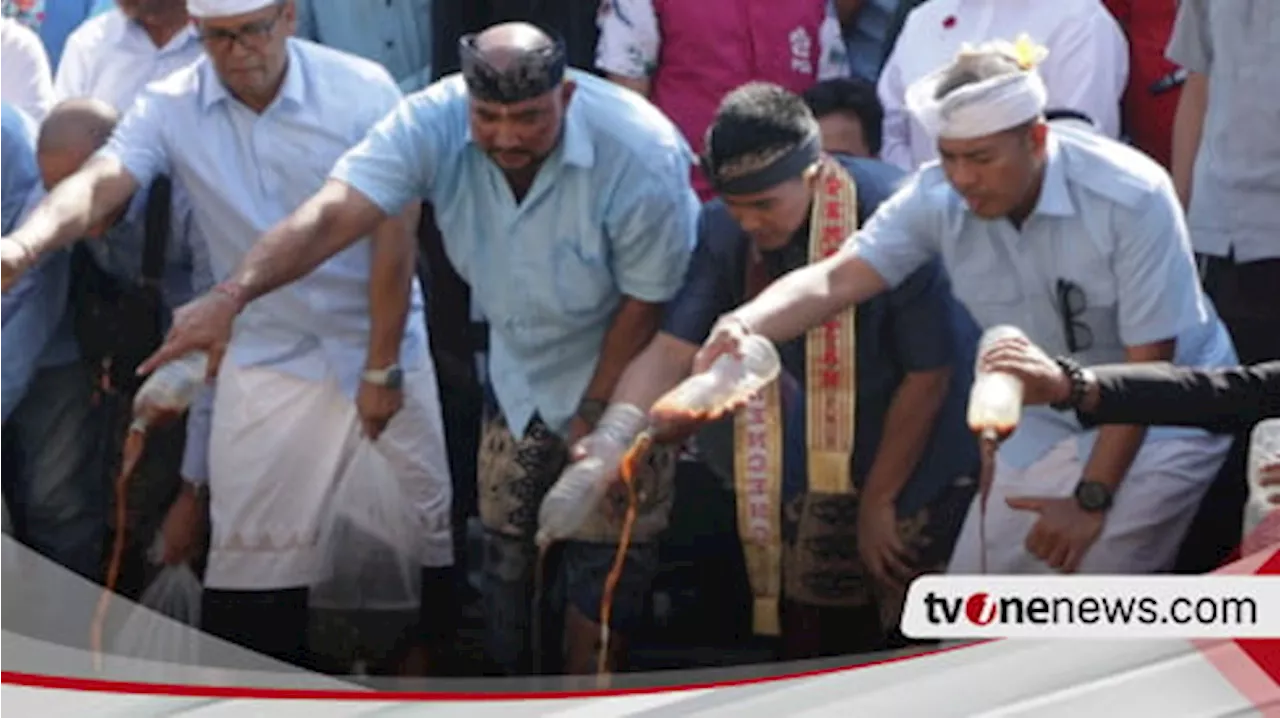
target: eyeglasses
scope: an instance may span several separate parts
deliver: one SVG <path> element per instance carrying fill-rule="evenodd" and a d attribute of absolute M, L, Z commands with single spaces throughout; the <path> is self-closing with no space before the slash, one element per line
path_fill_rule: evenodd
<path fill-rule="evenodd" d="M 1093 346 L 1094 338 L 1090 327 L 1078 319 L 1087 309 L 1087 299 L 1083 290 L 1079 285 L 1067 280 L 1059 279 L 1056 284 L 1057 302 L 1063 321 L 1064 332 L 1068 349 L 1072 354 L 1088 350 Z"/>
<path fill-rule="evenodd" d="M 253 50 L 261 49 L 269 40 L 275 27 L 282 17 L 285 7 L 284 3 L 280 3 L 274 16 L 270 18 L 244 24 L 235 30 L 198 27 L 197 35 L 201 42 L 213 49 L 224 51 L 230 50 L 237 41 L 246 49 Z"/>

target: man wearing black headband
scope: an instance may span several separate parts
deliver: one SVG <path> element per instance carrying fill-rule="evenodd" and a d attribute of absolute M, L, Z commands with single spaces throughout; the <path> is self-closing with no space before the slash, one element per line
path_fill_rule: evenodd
<path fill-rule="evenodd" d="M 779 346 L 784 365 L 779 416 L 783 425 L 781 487 L 762 517 L 779 519 L 781 556 L 780 627 L 767 615 L 778 596 L 756 589 L 756 631 L 781 634 L 788 659 L 838 654 L 880 648 L 896 626 L 906 584 L 921 572 L 943 569 L 973 493 L 977 455 L 963 417 L 977 330 L 951 298 L 947 279 L 936 264 L 922 269 L 896 292 L 860 307 L 849 319 L 853 334 L 815 351 L 802 339 Z M 613 401 L 645 408 L 689 374 L 696 353 L 720 314 L 742 303 L 782 273 L 811 262 L 816 231 L 839 240 L 873 213 L 903 177 L 897 169 L 873 160 L 831 156 L 820 151 L 818 124 L 801 98 L 777 86 L 753 82 L 726 96 L 708 133 L 703 167 L 720 196 L 703 207 L 698 226 L 698 245 L 681 291 L 667 308 L 662 330 L 623 375 Z M 805 425 L 814 423 L 807 377 L 826 381 L 830 372 L 845 368 L 850 376 L 840 391 L 856 404 L 853 434 L 838 462 L 850 466 L 845 487 L 831 479 L 844 470 L 815 471 Z M 740 508 L 747 500 L 738 441 L 739 422 L 749 409 L 732 421 L 707 424 L 697 436 L 697 451 L 716 472 L 735 481 Z M 753 564 L 751 541 L 744 535 L 749 565 Z"/>
<path fill-rule="evenodd" d="M 687 179 L 693 156 L 676 128 L 641 96 L 565 66 L 564 45 L 531 25 L 509 22 L 460 41 L 463 70 L 406 99 L 337 164 L 327 185 L 261 240 L 228 281 L 228 290 L 247 303 L 308 270 L 319 257 L 343 250 L 385 218 L 424 198 L 433 204 L 446 251 L 490 325 L 488 395 L 478 474 L 481 519 L 487 529 L 484 562 L 488 654 L 502 673 L 528 672 L 532 665 L 529 593 L 536 563 L 533 537 L 539 503 L 567 460 L 568 447 L 609 416 L 605 406 L 623 369 L 656 332 L 663 304 L 677 292 L 691 253 L 698 206 Z M 558 573 L 545 578 L 564 611 L 568 671 L 593 672 L 602 588 L 611 565 L 622 522 L 621 512 L 600 512 L 552 554 Z M 673 469 L 670 452 L 661 452 L 637 478 L 641 498 L 631 549 L 611 608 L 612 647 L 620 647 L 640 616 L 657 561 L 656 538 L 668 520 Z M 171 356 L 226 341 L 238 303 L 205 301 L 190 308 L 163 350 Z M 546 627 L 547 645 L 560 646 L 561 636 Z"/>

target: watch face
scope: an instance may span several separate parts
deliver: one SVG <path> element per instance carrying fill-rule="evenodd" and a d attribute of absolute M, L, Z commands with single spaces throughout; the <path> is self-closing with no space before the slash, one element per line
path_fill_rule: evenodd
<path fill-rule="evenodd" d="M 401 387 L 403 382 L 403 371 L 398 367 L 388 369 L 386 377 L 386 385 L 388 388 L 397 389 Z"/>
<path fill-rule="evenodd" d="M 1078 485 L 1075 494 L 1077 500 L 1082 509 L 1089 511 L 1101 511 L 1109 507 L 1111 500 L 1111 492 L 1105 485 L 1098 482 L 1084 481 Z"/>

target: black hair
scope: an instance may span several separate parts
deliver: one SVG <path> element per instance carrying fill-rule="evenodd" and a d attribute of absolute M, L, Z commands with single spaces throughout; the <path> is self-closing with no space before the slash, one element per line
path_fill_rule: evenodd
<path fill-rule="evenodd" d="M 816 120 L 806 104 L 799 96 L 777 85 L 761 82 L 751 82 L 737 88 L 724 97 L 713 121 L 706 134 L 705 153 L 713 166 L 723 167 L 748 157 L 774 157 L 799 145 L 817 132 Z"/>
<path fill-rule="evenodd" d="M 839 112 L 850 113 L 858 119 L 868 148 L 873 155 L 878 155 L 882 147 L 884 112 L 875 88 L 871 83 L 856 78 L 834 78 L 820 82 L 809 89 L 802 95 L 804 100 L 817 119 Z"/>

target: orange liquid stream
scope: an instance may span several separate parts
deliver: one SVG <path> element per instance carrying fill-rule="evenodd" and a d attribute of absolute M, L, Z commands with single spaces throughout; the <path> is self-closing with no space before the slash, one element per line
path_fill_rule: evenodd
<path fill-rule="evenodd" d="M 127 514 L 127 492 L 128 484 L 144 452 L 146 440 L 146 432 L 136 429 L 131 429 L 126 437 L 122 452 L 122 466 L 115 483 L 115 496 L 116 500 L 115 523 L 112 551 L 103 590 L 98 601 L 91 626 L 91 649 L 93 653 L 95 670 L 101 670 L 102 634 L 110 599 L 118 581 L 125 547 Z"/>
<path fill-rule="evenodd" d="M 629 547 L 637 511 L 637 498 L 634 479 L 640 463 L 646 455 L 653 441 L 652 436 L 648 432 L 640 434 L 622 459 L 620 470 L 621 478 L 627 489 L 628 503 L 614 560 L 606 579 L 600 610 L 601 632 L 600 646 L 597 655 L 597 671 L 599 688 L 607 688 L 608 684 L 609 629 L 612 605 L 615 591 L 619 581 Z"/>

